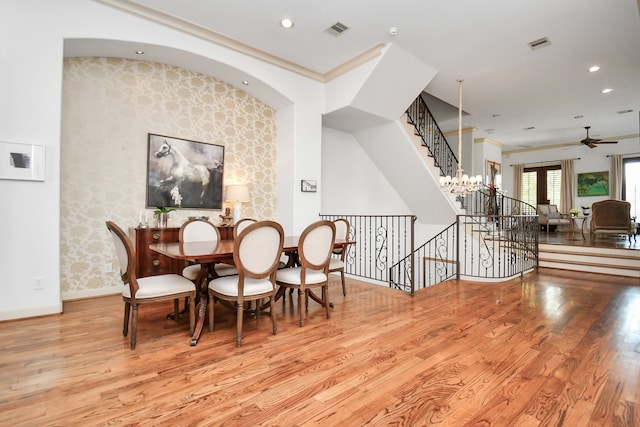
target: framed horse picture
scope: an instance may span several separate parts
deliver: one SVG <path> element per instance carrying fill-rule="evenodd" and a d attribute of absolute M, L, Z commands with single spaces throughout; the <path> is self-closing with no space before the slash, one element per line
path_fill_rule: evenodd
<path fill-rule="evenodd" d="M 147 189 L 146 206 L 150 208 L 167 207 L 189 209 L 222 209 L 223 178 L 224 164 L 224 146 L 217 145 L 148 133 L 147 173 Z"/>

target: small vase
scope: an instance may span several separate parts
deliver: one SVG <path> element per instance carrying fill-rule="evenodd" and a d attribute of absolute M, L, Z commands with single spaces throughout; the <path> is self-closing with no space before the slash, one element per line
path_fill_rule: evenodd
<path fill-rule="evenodd" d="M 590 208 L 583 208 L 583 215 L 585 216 L 589 216 L 590 214 Z"/>
<path fill-rule="evenodd" d="M 169 214 L 167 213 L 161 213 L 157 214 L 157 226 L 160 228 L 165 228 L 167 227 Z"/>

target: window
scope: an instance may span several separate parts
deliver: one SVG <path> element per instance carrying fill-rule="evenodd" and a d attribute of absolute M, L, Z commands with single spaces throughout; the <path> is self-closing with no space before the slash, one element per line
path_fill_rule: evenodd
<path fill-rule="evenodd" d="M 561 165 L 550 165 L 542 167 L 530 167 L 524 169 L 522 181 L 522 197 L 525 202 L 533 206 L 539 204 L 551 204 L 560 205 L 560 199 Z"/>
<path fill-rule="evenodd" d="M 622 195 L 622 199 L 631 203 L 631 216 L 633 217 L 640 218 L 640 157 L 630 158 L 623 159 L 623 174 Z"/>

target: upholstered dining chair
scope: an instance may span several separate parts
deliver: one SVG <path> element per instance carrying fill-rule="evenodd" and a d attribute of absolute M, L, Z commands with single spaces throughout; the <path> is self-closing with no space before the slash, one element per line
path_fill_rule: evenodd
<path fill-rule="evenodd" d="M 298 289 L 299 321 L 300 327 L 304 326 L 306 304 L 303 303 L 312 289 L 321 288 L 322 295 L 319 302 L 325 307 L 326 317 L 330 319 L 329 304 L 328 275 L 329 265 L 336 232 L 336 227 L 332 221 L 322 220 L 310 224 L 301 234 L 298 245 L 298 267 L 286 268 L 277 271 L 276 283 L 280 286 L 292 289 Z"/>
<path fill-rule="evenodd" d="M 197 219 L 191 219 L 182 224 L 179 231 L 179 242 L 194 242 L 207 241 L 216 242 L 220 240 L 220 233 L 216 226 L 212 223 L 204 219 L 195 218 Z M 182 275 L 198 285 L 202 279 L 201 274 L 205 271 L 200 264 L 192 264 L 183 268 Z M 215 275 L 221 276 L 235 274 L 235 267 L 224 264 L 214 266 Z"/>
<path fill-rule="evenodd" d="M 273 334 L 277 335 L 277 326 L 274 301 L 276 288 L 275 282 L 279 259 L 284 244 L 284 231 L 279 223 L 272 221 L 258 221 L 249 224 L 234 240 L 233 260 L 238 271 L 238 275 L 216 278 L 210 282 L 208 288 L 210 298 L 209 309 L 209 330 L 214 331 L 214 300 L 218 299 L 235 302 L 236 312 L 236 345 L 240 348 L 242 340 L 242 328 L 244 312 L 244 303 L 250 301 L 258 301 L 264 298 L 269 298 L 270 314 L 272 325 Z M 256 319 L 260 311 L 256 310 Z"/>
<path fill-rule="evenodd" d="M 328 272 L 330 273 L 335 272 L 339 272 L 341 276 L 341 281 L 343 293 L 343 296 L 346 296 L 346 292 L 344 271 L 347 248 L 343 246 L 343 247 L 333 249 Z M 348 220 L 341 218 L 334 221 L 336 230 L 335 234 L 335 238 L 338 239 L 348 240 L 350 226 Z"/>
<path fill-rule="evenodd" d="M 233 232 L 233 238 L 235 239 L 245 228 L 253 223 L 257 222 L 257 220 L 252 218 L 242 218 L 234 225 Z"/>
<path fill-rule="evenodd" d="M 183 297 L 187 298 L 189 302 L 190 333 L 193 334 L 195 325 L 195 308 L 196 288 L 190 280 L 178 274 L 167 274 L 137 278 L 135 272 L 135 249 L 129 237 L 113 221 L 107 221 L 106 225 L 113 239 L 120 266 L 121 279 L 125 285 L 122 290 L 122 296 L 125 304 L 124 313 L 123 335 L 127 337 L 129 329 L 129 322 L 131 322 L 130 348 L 135 350 L 137 338 L 138 308 L 140 304 L 168 300 L 174 300 L 174 319 L 179 320 L 179 299 Z"/>

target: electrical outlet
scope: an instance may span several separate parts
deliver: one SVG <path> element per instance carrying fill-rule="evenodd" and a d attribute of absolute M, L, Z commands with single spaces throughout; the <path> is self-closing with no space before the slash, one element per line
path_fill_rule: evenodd
<path fill-rule="evenodd" d="M 102 268 L 104 273 L 109 273 L 113 271 L 111 263 L 105 263 L 104 265 L 103 263 L 103 268 Z"/>
<path fill-rule="evenodd" d="M 40 276 L 35 276 L 34 279 L 34 290 L 44 290 L 44 277 Z"/>

